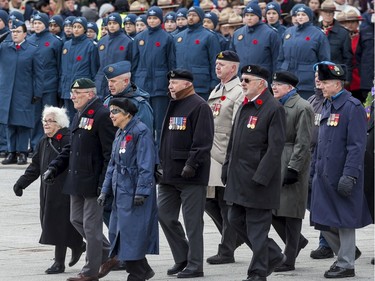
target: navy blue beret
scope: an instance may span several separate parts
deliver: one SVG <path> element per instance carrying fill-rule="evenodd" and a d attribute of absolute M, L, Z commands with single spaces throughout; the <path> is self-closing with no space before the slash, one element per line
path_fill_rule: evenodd
<path fill-rule="evenodd" d="M 107 79 L 111 79 L 125 73 L 129 73 L 131 69 L 131 63 L 128 61 L 121 61 L 116 63 L 108 65 L 102 69 Z"/>

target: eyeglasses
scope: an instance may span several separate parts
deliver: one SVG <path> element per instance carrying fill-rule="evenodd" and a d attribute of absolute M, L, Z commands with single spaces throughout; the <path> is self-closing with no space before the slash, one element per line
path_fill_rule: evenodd
<path fill-rule="evenodd" d="M 43 124 L 48 124 L 57 123 L 57 121 L 49 119 L 48 120 L 44 119 L 42 121 Z"/>
<path fill-rule="evenodd" d="M 119 113 L 124 113 L 125 115 L 125 111 L 121 109 L 118 108 L 114 108 L 110 110 L 110 113 L 114 115 L 115 115 Z"/>
<path fill-rule="evenodd" d="M 276 87 L 285 85 L 287 84 L 281 83 L 273 83 L 272 82 L 271 87 Z"/>
<path fill-rule="evenodd" d="M 259 80 L 263 80 L 261 79 L 255 79 L 241 78 L 240 81 L 243 82 L 243 81 L 248 84 L 253 81 Z"/>
<path fill-rule="evenodd" d="M 11 30 L 12 33 L 19 34 L 24 33 L 24 31 L 22 30 Z"/>
<path fill-rule="evenodd" d="M 90 91 L 84 91 L 82 92 L 74 91 L 70 93 L 71 96 L 75 96 L 86 93 L 90 93 Z"/>

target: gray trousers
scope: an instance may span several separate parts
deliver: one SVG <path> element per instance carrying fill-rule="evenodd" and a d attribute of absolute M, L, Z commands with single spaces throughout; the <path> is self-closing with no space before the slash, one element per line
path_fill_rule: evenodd
<path fill-rule="evenodd" d="M 108 259 L 110 248 L 110 243 L 103 234 L 103 208 L 97 204 L 97 197 L 92 197 L 86 198 L 82 196 L 75 196 L 71 195 L 71 205 L 70 220 L 73 225 L 86 241 L 86 263 L 80 272 L 85 276 L 98 276 L 100 265 Z"/>
<path fill-rule="evenodd" d="M 335 254 L 337 255 L 337 266 L 343 268 L 350 269 L 354 269 L 355 259 L 355 253 L 356 249 L 355 242 L 355 229 L 343 228 L 331 228 L 331 231 L 322 231 L 322 234 Z"/>
<path fill-rule="evenodd" d="M 203 271 L 203 254 L 204 250 L 203 239 L 203 228 L 204 224 L 203 219 L 206 196 L 206 186 L 200 185 L 190 185 L 180 184 L 172 186 L 173 185 L 159 185 L 158 200 L 158 209 L 159 221 L 171 249 L 176 264 L 187 261 L 187 269 L 195 271 Z M 186 231 L 186 236 L 182 225 L 179 220 L 178 221 L 181 207 Z"/>

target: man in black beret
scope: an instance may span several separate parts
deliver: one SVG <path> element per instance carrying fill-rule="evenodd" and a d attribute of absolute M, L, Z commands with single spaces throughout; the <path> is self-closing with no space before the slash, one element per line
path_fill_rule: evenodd
<path fill-rule="evenodd" d="M 103 233 L 103 207 L 99 206 L 96 201 L 101 189 L 111 154 L 111 150 L 116 130 L 110 118 L 108 109 L 104 107 L 101 101 L 96 94 L 95 82 L 86 78 L 81 78 L 74 81 L 71 86 L 71 97 L 74 107 L 77 111 L 71 125 L 72 135 L 70 145 L 65 147 L 55 160 L 51 162 L 43 176 L 43 180 L 48 184 L 53 181 L 56 176 L 68 168 L 68 174 L 64 184 L 63 193 L 70 194 L 71 202 L 71 221 L 73 225 L 86 241 L 86 263 L 77 277 L 69 277 L 68 281 L 97 281 L 100 266 L 108 260 L 110 245 Z"/>
<path fill-rule="evenodd" d="M 238 108 L 222 170 L 222 181 L 225 186 L 224 200 L 230 205 L 228 219 L 231 226 L 235 229 L 237 233 L 253 251 L 252 260 L 248 269 L 246 280 L 259 281 L 265 281 L 267 276 L 273 272 L 275 268 L 285 262 L 286 258 L 277 244 L 268 235 L 272 220 L 272 210 L 280 207 L 281 170 L 281 157 L 285 141 L 285 111 L 281 104 L 274 99 L 268 88 L 269 72 L 264 68 L 257 65 L 247 65 L 242 68 L 241 84 L 243 93 L 246 97 L 245 103 Z"/>
<path fill-rule="evenodd" d="M 342 278 L 355 276 L 355 229 L 364 227 L 372 222 L 364 195 L 363 176 L 364 157 L 366 146 L 366 140 L 367 124 L 366 113 L 360 101 L 353 97 L 350 92 L 344 89 L 346 74 L 340 65 L 319 63 L 317 67 L 321 88 L 325 99 L 319 122 L 319 139 L 315 149 L 311 174 L 313 174 L 311 204 L 311 220 L 314 224 L 316 229 L 322 230 L 322 234 L 337 257 L 335 262 L 323 276 L 327 278 Z"/>
<path fill-rule="evenodd" d="M 178 274 L 177 278 L 203 277 L 203 218 L 210 164 L 210 152 L 212 145 L 214 132 L 212 112 L 206 102 L 196 94 L 193 85 L 193 76 L 191 72 L 183 69 L 175 69 L 168 73 L 171 100 L 168 107 L 163 124 L 160 148 L 160 161 L 163 174 L 160 181 L 158 198 L 159 220 L 172 252 L 176 264 L 167 271 L 168 275 Z M 179 219 L 181 205 L 185 223 L 186 237 Z"/>
<path fill-rule="evenodd" d="M 220 82 L 211 93 L 207 101 L 211 109 L 214 120 L 215 131 L 214 140 L 215 145 L 211 149 L 211 161 L 210 174 L 205 211 L 213 220 L 218 229 L 221 234 L 221 243 L 219 244 L 217 254 L 208 258 L 207 261 L 210 264 L 222 264 L 234 262 L 234 249 L 243 242 L 238 238 L 234 229 L 229 225 L 228 218 L 228 213 L 229 207 L 223 199 L 225 189 L 221 179 L 221 175 L 222 165 L 225 159 L 225 152 L 227 148 L 232 128 L 232 124 L 237 111 L 244 99 L 239 77 L 237 76 L 239 67 L 239 57 L 234 51 L 222 51 L 216 55 L 216 65 L 215 69 L 216 75 Z"/>
<path fill-rule="evenodd" d="M 284 254 L 287 256 L 286 262 L 275 269 L 275 272 L 290 271 L 295 269 L 295 260 L 300 250 L 305 247 L 308 242 L 301 234 L 302 220 L 304 218 L 307 201 L 310 159 L 310 146 L 314 115 L 311 105 L 298 94 L 296 87 L 299 80 L 293 73 L 286 71 L 278 71 L 273 74 L 272 90 L 276 99 L 283 105 L 286 112 L 286 143 L 282 156 L 281 167 L 281 174 L 283 182 L 281 189 L 280 200 L 280 208 L 273 210 L 272 224 L 278 234 L 285 244 Z"/>

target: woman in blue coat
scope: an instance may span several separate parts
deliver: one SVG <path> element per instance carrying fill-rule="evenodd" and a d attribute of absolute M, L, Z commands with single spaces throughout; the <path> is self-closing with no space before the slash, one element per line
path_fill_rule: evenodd
<path fill-rule="evenodd" d="M 311 9 L 303 4 L 298 4 L 293 9 L 293 16 L 295 14 L 299 25 L 288 28 L 284 33 L 282 45 L 280 49 L 278 60 L 278 67 L 279 69 L 291 72 L 299 78 L 299 82 L 297 86 L 300 96 L 306 99 L 314 94 L 314 81 L 315 75 L 313 67 L 315 63 L 322 61 L 330 61 L 330 46 L 327 38 L 323 31 L 317 27 L 313 25 L 313 13 Z"/>
<path fill-rule="evenodd" d="M 61 73 L 60 88 L 61 97 L 64 101 L 64 106 L 67 108 L 70 119 L 72 122 L 75 112 L 76 112 L 74 108 L 73 103 L 70 99 L 71 85 L 76 79 L 83 78 L 94 80 L 99 67 L 99 59 L 97 47 L 94 42 L 87 38 L 86 31 L 87 33 L 87 20 L 83 17 L 78 17 L 73 20 L 73 36 L 72 40 L 66 41 L 63 47 L 61 63 Z"/>
<path fill-rule="evenodd" d="M 162 9 L 158 7 L 151 7 L 147 13 L 147 20 L 148 26 L 146 30 L 140 33 L 134 38 L 132 68 L 133 80 L 136 85 L 150 94 L 150 102 L 154 112 L 154 126 L 156 133 L 156 140 L 160 139 L 161 128 L 164 117 L 169 101 L 167 94 L 168 90 L 168 83 L 167 74 L 170 70 L 174 69 L 176 64 L 175 49 L 172 36 L 162 29 L 163 15 Z"/>
<path fill-rule="evenodd" d="M 114 126 L 119 128 L 112 147 L 112 154 L 103 185 L 102 192 L 98 199 L 99 205 L 104 205 L 107 195 L 112 194 L 114 197 L 109 229 L 109 238 L 111 242 L 111 249 L 110 256 L 126 262 L 126 269 L 129 275 L 127 280 L 142 281 L 150 279 L 155 274 L 149 265 L 144 255 L 149 254 L 159 254 L 158 226 L 156 198 L 156 189 L 154 175 L 154 169 L 156 162 L 156 152 L 151 131 L 135 115 L 138 109 L 131 101 L 125 98 L 115 98 L 110 101 L 110 116 Z"/>

